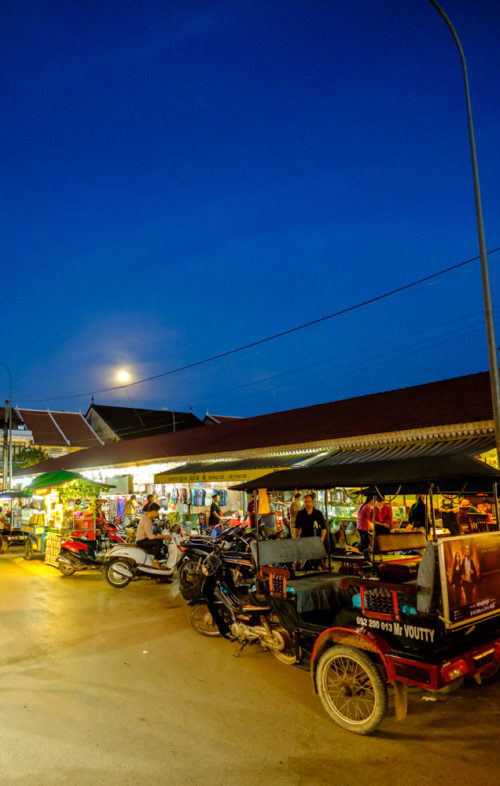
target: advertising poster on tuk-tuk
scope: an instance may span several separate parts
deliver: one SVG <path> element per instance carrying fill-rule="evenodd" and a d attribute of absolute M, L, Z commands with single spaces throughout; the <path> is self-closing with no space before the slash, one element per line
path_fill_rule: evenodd
<path fill-rule="evenodd" d="M 439 544 L 439 550 L 444 613 L 445 618 L 452 626 L 463 624 L 468 621 L 486 617 L 500 612 L 500 532 L 471 535 L 466 535 L 444 539 Z"/>

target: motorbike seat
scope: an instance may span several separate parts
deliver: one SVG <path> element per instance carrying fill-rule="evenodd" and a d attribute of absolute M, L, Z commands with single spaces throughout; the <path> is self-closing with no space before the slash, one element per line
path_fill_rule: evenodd
<path fill-rule="evenodd" d="M 244 605 L 243 607 L 243 611 L 259 611 L 266 612 L 270 610 L 270 606 L 250 605 Z"/>

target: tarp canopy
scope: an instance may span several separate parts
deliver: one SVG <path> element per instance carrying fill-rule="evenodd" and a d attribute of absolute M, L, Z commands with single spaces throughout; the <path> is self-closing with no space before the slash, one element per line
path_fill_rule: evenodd
<path fill-rule="evenodd" d="M 0 492 L 0 499 L 9 499 L 28 498 L 32 496 L 32 491 L 20 490 L 8 490 Z"/>
<path fill-rule="evenodd" d="M 233 487 L 239 490 L 249 491 L 255 488 L 266 488 L 271 490 L 324 489 L 353 487 L 360 488 L 376 488 L 386 493 L 426 493 L 431 482 L 436 486 L 436 490 L 449 493 L 490 491 L 494 482 L 500 482 L 500 471 L 476 459 L 462 455 L 454 455 L 372 462 L 364 462 L 334 466 L 316 466 L 286 470 L 270 473 L 250 482 Z"/>
<path fill-rule="evenodd" d="M 47 488 L 57 487 L 74 480 L 79 480 L 91 486 L 98 488 L 115 488 L 109 484 L 105 484 L 86 478 L 78 473 L 66 470 L 58 470 L 51 472 L 43 473 L 34 479 L 25 489 L 26 492 Z"/>

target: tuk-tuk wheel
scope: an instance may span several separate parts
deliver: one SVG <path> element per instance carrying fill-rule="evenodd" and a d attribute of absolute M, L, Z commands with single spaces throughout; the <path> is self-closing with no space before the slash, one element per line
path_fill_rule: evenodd
<path fill-rule="evenodd" d="M 26 539 L 25 542 L 25 549 L 24 558 L 27 560 L 32 560 L 34 556 L 34 552 L 33 545 L 30 539 Z"/>
<path fill-rule="evenodd" d="M 385 715 L 387 707 L 387 691 L 385 683 L 377 666 L 365 652 L 354 647 L 345 645 L 334 645 L 323 653 L 319 660 L 315 678 L 317 690 L 325 710 L 338 725 L 352 732 L 363 735 L 371 733 L 379 726 Z"/>
<path fill-rule="evenodd" d="M 8 542 L 7 538 L 2 535 L 0 535 L 0 552 L 3 553 L 7 551 L 8 547 Z"/>

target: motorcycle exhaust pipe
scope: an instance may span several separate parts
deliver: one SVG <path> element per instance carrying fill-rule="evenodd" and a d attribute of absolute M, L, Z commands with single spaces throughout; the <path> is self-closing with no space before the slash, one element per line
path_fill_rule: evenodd
<path fill-rule="evenodd" d="M 75 566 L 75 565 L 74 561 L 69 559 L 66 557 L 57 556 L 57 562 L 59 563 L 63 563 L 69 566 Z"/>
<path fill-rule="evenodd" d="M 125 577 L 133 578 L 134 575 L 129 566 L 125 563 L 120 562 L 116 562 L 114 565 L 113 570 L 115 573 Z"/>

